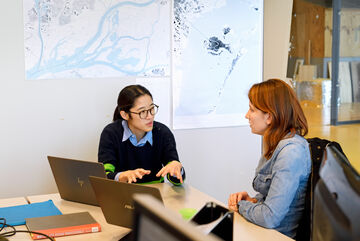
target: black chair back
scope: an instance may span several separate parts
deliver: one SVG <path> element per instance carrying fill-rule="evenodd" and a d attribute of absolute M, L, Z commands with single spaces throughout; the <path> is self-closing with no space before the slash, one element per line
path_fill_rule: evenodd
<path fill-rule="evenodd" d="M 299 225 L 297 229 L 297 234 L 295 239 L 298 241 L 307 241 L 311 240 L 312 227 L 313 217 L 312 218 L 313 211 L 313 207 L 314 193 L 315 187 L 320 177 L 319 172 L 325 149 L 327 145 L 332 145 L 338 149 L 343 155 L 345 155 L 339 143 L 325 139 L 321 139 L 316 137 L 314 138 L 308 138 L 307 140 L 309 144 L 310 152 L 311 153 L 312 169 L 308 181 L 305 199 L 305 206 L 302 217 L 300 220 Z"/>

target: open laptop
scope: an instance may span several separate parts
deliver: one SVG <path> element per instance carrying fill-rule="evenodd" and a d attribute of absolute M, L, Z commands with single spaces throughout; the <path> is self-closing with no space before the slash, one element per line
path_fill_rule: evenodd
<path fill-rule="evenodd" d="M 91 186 L 89 181 L 88 176 L 96 176 L 106 178 L 105 170 L 102 163 L 85 161 L 63 158 L 58 157 L 48 156 L 49 163 L 59 192 L 62 199 L 93 205 L 98 205 L 94 192 Z"/>
<path fill-rule="evenodd" d="M 208 234 L 204 234 L 202 229 L 200 228 L 192 222 L 188 222 L 184 220 L 171 210 L 167 209 L 160 204 L 157 200 L 150 196 L 142 194 L 136 194 L 134 197 L 134 204 L 135 208 L 134 213 L 135 214 L 134 218 L 133 237 L 132 241 L 164 240 L 169 241 L 189 240 L 194 241 L 218 241 L 223 240 L 212 233 Z M 224 239 L 227 240 L 232 240 L 232 234 L 230 239 Z"/>
<path fill-rule="evenodd" d="M 133 223 L 133 213 L 134 209 L 133 202 L 133 195 L 138 193 L 151 195 L 162 203 L 163 201 L 159 189 L 139 184 L 134 184 L 126 183 L 108 179 L 91 176 L 89 178 L 99 204 L 101 208 L 105 218 L 108 223 L 128 228 L 131 228 Z"/>

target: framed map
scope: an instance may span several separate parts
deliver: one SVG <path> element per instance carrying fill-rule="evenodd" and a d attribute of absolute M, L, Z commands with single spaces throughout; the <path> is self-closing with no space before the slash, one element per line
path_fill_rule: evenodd
<path fill-rule="evenodd" d="M 244 117 L 248 109 L 248 102 L 247 93 L 252 84 L 262 81 L 263 43 L 263 0 L 202 0 L 192 1 L 174 0 L 173 13 L 174 17 L 173 36 L 173 128 L 178 129 L 243 125 L 249 123 Z"/>
<path fill-rule="evenodd" d="M 26 79 L 90 78 L 132 76 L 168 76 L 170 67 L 170 0 L 132 0 L 126 1 L 116 0 L 23 0 L 24 22 L 24 38 Z"/>

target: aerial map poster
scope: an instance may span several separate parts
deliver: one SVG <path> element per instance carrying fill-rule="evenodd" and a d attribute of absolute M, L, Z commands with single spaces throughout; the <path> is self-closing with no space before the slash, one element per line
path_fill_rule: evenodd
<path fill-rule="evenodd" d="M 251 85 L 262 80 L 263 42 L 263 0 L 196 0 L 192 1 L 174 0 L 173 5 L 173 15 L 174 19 L 173 32 L 173 118 L 173 129 L 180 129 L 245 125 L 249 122 L 244 118 L 248 108 L 247 93 Z"/>
<path fill-rule="evenodd" d="M 90 78 L 132 76 L 148 76 L 155 77 L 170 76 L 170 14 L 171 0 L 165 0 L 43 0 L 23 0 L 25 61 L 26 79 Z"/>

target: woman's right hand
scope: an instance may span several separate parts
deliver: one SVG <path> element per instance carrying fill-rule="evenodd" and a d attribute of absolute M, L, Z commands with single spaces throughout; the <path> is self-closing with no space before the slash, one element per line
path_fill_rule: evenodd
<path fill-rule="evenodd" d="M 146 175 L 150 174 L 151 171 L 150 170 L 146 170 L 142 168 L 137 168 L 139 169 L 125 171 L 120 174 L 119 179 L 120 182 L 124 182 L 133 183 L 137 182 L 137 178 L 142 179 L 143 176 Z"/>

